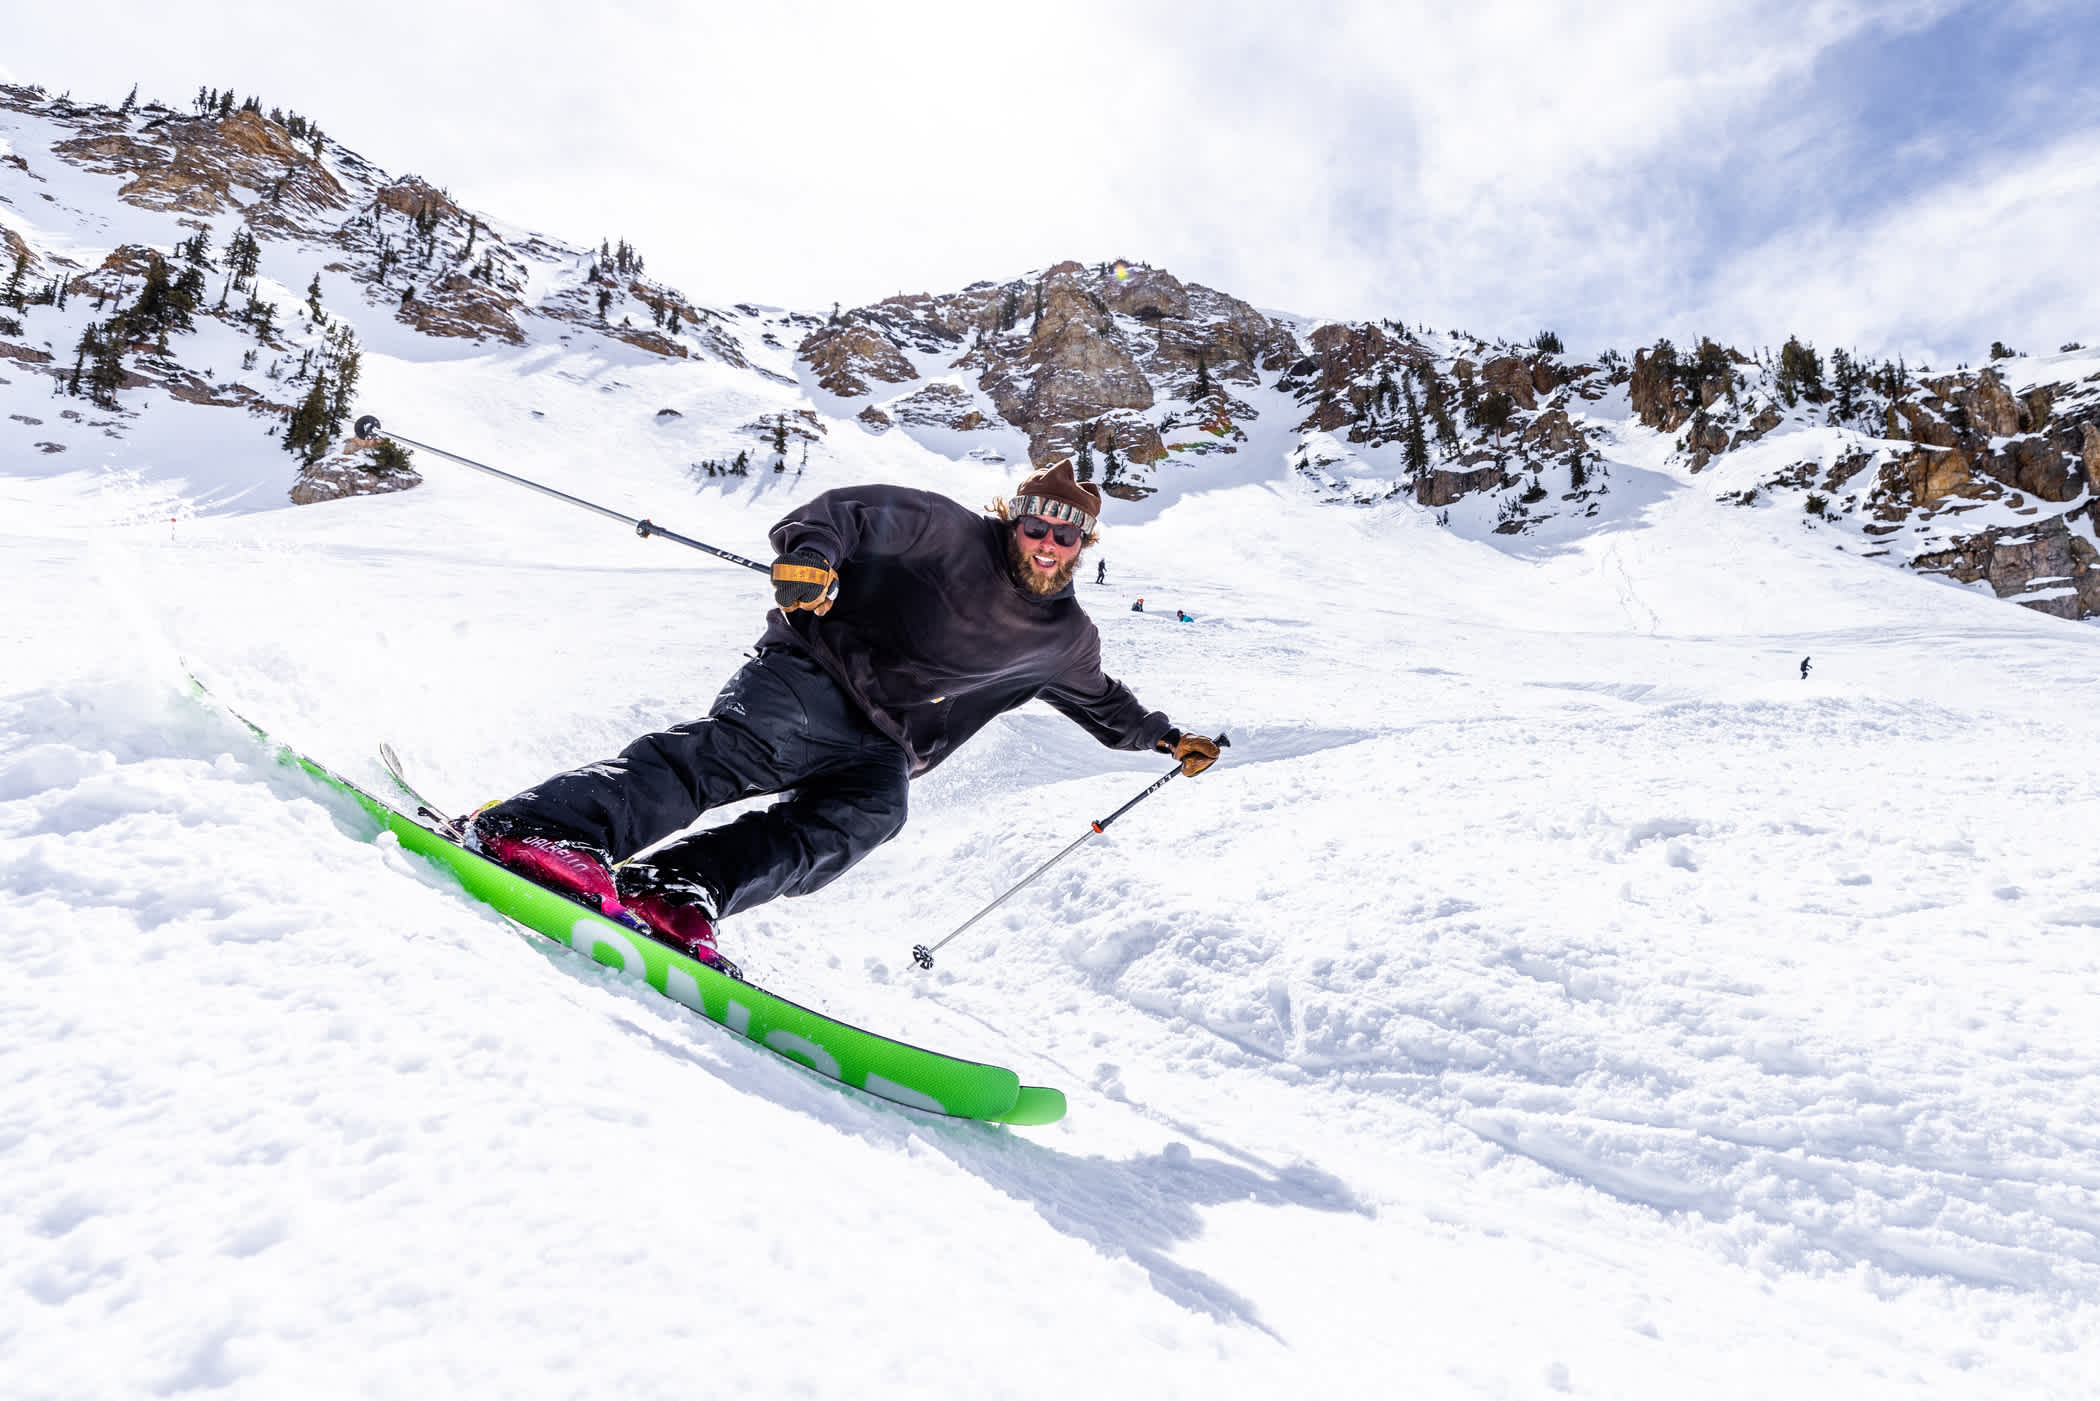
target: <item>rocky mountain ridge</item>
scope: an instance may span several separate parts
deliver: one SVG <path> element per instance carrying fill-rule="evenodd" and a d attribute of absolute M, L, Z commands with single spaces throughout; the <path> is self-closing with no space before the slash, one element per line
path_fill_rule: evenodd
<path fill-rule="evenodd" d="M 705 361 L 801 391 L 810 407 L 753 418 L 742 434 L 783 463 L 791 440 L 809 444 L 847 425 L 872 434 L 900 433 L 949 458 L 1039 464 L 1063 459 L 1125 500 L 1217 481 L 1284 478 L 1336 505 L 1425 510 L 1453 528 L 1512 537 L 1580 529 L 1604 504 L 1629 448 L 1653 444 L 1669 470 L 1740 507 L 1789 511 L 1857 553 L 1953 578 L 2065 618 L 2099 616 L 2100 368 L 2066 351 L 1936 374 L 1790 342 L 1776 355 L 1699 342 L 1572 357 L 1550 331 L 1516 343 L 1385 319 L 1319 323 L 1272 313 L 1140 261 L 1064 262 L 1017 277 L 817 313 L 702 307 L 656 278 L 626 242 L 574 248 L 464 208 L 442 187 L 414 175 L 389 176 L 299 117 L 201 90 L 188 113 L 155 103 L 111 108 L 0 86 L 0 113 L 18 114 L 41 135 L 0 153 L 0 364 L 54 381 L 63 423 L 121 437 L 139 393 L 255 416 L 301 460 L 295 502 L 413 486 L 414 470 L 339 437 L 356 390 L 358 345 L 381 334 L 504 348 L 554 342 L 617 344 L 664 362 Z M 314 272 L 306 293 L 268 272 L 292 251 Z M 702 479 L 743 470 L 740 454 L 693 465 Z M 84 232 L 49 235 L 54 209 Z M 125 209 L 162 216 L 140 234 Z"/>

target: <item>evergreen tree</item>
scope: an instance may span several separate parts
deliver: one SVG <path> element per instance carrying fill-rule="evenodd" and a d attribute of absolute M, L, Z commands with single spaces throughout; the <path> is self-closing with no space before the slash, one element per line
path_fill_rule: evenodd
<path fill-rule="evenodd" d="M 308 288 L 306 303 L 312 320 L 318 324 L 324 322 L 325 318 L 321 303 L 322 288 L 319 273 L 315 272 Z"/>
<path fill-rule="evenodd" d="M 1199 350 L 1196 359 L 1197 374 L 1194 392 L 1194 402 L 1206 402 L 1213 394 L 1213 387 L 1207 372 L 1207 361 L 1205 353 Z"/>
<path fill-rule="evenodd" d="M 284 447 L 305 465 L 313 465 L 324 455 L 331 437 L 328 424 L 329 395 L 325 374 L 317 374 L 306 396 L 290 418 L 284 433 Z"/>
<path fill-rule="evenodd" d="M 1472 417 L 1476 425 L 1494 436 L 1497 446 L 1500 447 L 1500 434 L 1505 429 L 1514 410 L 1514 401 L 1507 395 L 1499 391 L 1491 391 L 1480 398 L 1477 411 Z"/>
<path fill-rule="evenodd" d="M 194 312 L 202 303 L 205 292 L 203 268 L 187 264 L 171 285 L 168 294 L 171 323 L 175 329 L 187 332 L 192 329 Z"/>
<path fill-rule="evenodd" d="M 91 400 L 104 407 L 117 408 L 117 394 L 125 378 L 122 356 L 124 346 L 123 331 L 120 317 L 106 324 L 96 336 L 88 378 Z"/>
<path fill-rule="evenodd" d="M 241 318 L 254 332 L 259 343 L 266 343 L 274 334 L 275 304 L 263 301 L 251 295 L 241 312 Z"/>
<path fill-rule="evenodd" d="M 1782 396 L 1790 407 L 1799 396 L 1818 402 L 1824 398 L 1821 361 L 1810 346 L 1791 336 L 1781 351 L 1776 382 Z"/>
<path fill-rule="evenodd" d="M 605 318 L 612 299 L 612 292 L 608 289 L 601 286 L 597 296 L 597 310 L 602 322 Z"/>
<path fill-rule="evenodd" d="M 97 324 L 90 322 L 84 329 L 76 347 L 76 362 L 71 373 L 66 392 L 70 395 L 78 396 L 83 372 L 89 357 L 99 353 L 100 347 Z"/>
<path fill-rule="evenodd" d="M 226 265 L 229 275 L 228 289 L 234 291 L 243 291 L 249 288 L 259 265 L 260 248 L 251 231 L 244 225 L 238 229 L 228 245 L 226 256 Z"/>
<path fill-rule="evenodd" d="M 118 117 L 128 117 L 136 108 L 138 88 L 136 82 L 118 110 Z"/>
<path fill-rule="evenodd" d="M 411 453 L 391 439 L 381 438 L 371 452 L 368 461 L 370 470 L 377 476 L 389 476 L 395 473 L 407 470 L 411 467 Z"/>
<path fill-rule="evenodd" d="M 339 323 L 329 329 L 325 350 L 327 369 L 317 382 L 332 372 L 332 389 L 327 405 L 325 426 L 328 436 L 332 437 L 339 433 L 350 415 L 355 390 L 361 371 L 361 355 L 353 329 L 346 323 Z"/>
<path fill-rule="evenodd" d="M 1406 397 L 1405 465 L 1411 479 L 1419 481 L 1429 470 L 1430 455 L 1419 409 L 1411 392 Z"/>
<path fill-rule="evenodd" d="M 136 336 L 153 336 L 162 343 L 177 313 L 171 302 L 172 281 L 165 261 L 157 251 L 150 254 L 145 278 L 138 299 L 125 314 L 128 329 Z"/>
<path fill-rule="evenodd" d="M 1831 359 L 1833 400 L 1832 422 L 1841 423 L 1851 420 L 1857 409 L 1857 395 L 1864 385 L 1858 362 L 1842 348 L 1833 351 Z"/>
<path fill-rule="evenodd" d="M 1102 465 L 1102 485 L 1105 487 L 1115 485 L 1121 474 L 1124 465 L 1118 457 L 1113 437 L 1104 450 Z"/>
<path fill-rule="evenodd" d="M 0 291 L 0 302 L 20 310 L 25 309 L 25 298 L 22 290 L 26 277 L 30 255 L 26 243 L 18 250 L 11 274 L 6 284 L 4 291 Z"/>
<path fill-rule="evenodd" d="M 1096 425 L 1092 423 L 1082 423 L 1078 429 L 1075 468 L 1075 479 L 1083 482 L 1092 480 L 1094 470 L 1093 447 Z"/>

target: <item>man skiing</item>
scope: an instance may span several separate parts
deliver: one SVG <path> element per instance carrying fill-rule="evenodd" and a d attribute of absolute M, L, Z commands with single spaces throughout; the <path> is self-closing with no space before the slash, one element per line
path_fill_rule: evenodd
<path fill-rule="evenodd" d="M 1029 476 L 1011 499 L 981 515 L 932 492 L 879 484 L 822 493 L 772 527 L 776 603 L 754 657 L 728 681 L 706 717 L 634 740 L 617 758 L 560 774 L 472 817 L 468 843 L 510 869 L 646 928 L 700 960 L 717 965 L 715 921 L 773 898 L 817 891 L 903 828 L 909 780 L 928 772 L 995 716 L 1041 697 L 1109 747 L 1170 753 L 1192 777 L 1219 756 L 1211 738 L 1181 731 L 1101 670 L 1098 633 L 1070 587 L 1082 550 L 1094 541 L 1102 497 L 1064 462 Z M 717 805 L 774 793 L 780 802 L 636 856 Z"/>

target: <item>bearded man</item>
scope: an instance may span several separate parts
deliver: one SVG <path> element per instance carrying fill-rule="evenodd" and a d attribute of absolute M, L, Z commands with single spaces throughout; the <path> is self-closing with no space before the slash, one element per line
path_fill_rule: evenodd
<path fill-rule="evenodd" d="M 1030 477 L 985 515 L 931 492 L 879 484 L 822 493 L 772 527 L 776 604 L 753 658 L 729 680 L 706 717 L 634 740 L 617 758 L 564 773 L 474 815 L 467 825 L 469 844 L 505 866 L 601 909 L 717 967 L 715 922 L 770 899 L 820 890 L 904 826 L 909 780 L 927 773 L 996 716 L 1040 697 L 1109 747 L 1170 753 L 1194 776 L 1219 755 L 1211 738 L 1181 731 L 1101 670 L 1099 636 L 1070 587 L 1081 554 L 1096 538 L 1102 495 L 1061 462 Z M 742 798 L 780 794 L 781 801 L 637 856 L 711 809 Z"/>

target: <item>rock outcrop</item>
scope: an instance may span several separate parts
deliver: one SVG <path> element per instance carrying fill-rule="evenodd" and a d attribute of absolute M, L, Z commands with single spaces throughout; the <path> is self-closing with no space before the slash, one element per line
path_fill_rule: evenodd
<path fill-rule="evenodd" d="M 1065 262 L 1013 283 L 978 283 L 957 293 L 900 296 L 838 314 L 803 340 L 797 354 L 823 389 L 843 398 L 871 398 L 858 416 L 877 432 L 888 422 L 969 432 L 1004 425 L 1024 432 L 1035 464 L 1078 455 L 1082 440 L 1115 478 L 1106 485 L 1143 492 L 1148 469 L 1168 454 L 1163 433 L 1193 415 L 1214 428 L 1205 446 L 1228 451 L 1236 440 L 1228 387 L 1259 384 L 1262 371 L 1280 369 L 1298 354 L 1291 331 L 1237 300 L 1145 265 Z M 941 356 L 940 370 L 964 372 L 960 383 L 942 378 L 892 399 L 883 390 L 920 384 L 913 356 Z"/>
<path fill-rule="evenodd" d="M 1911 560 L 1913 568 L 1947 575 L 1964 583 L 1986 581 L 1997 596 L 2067 620 L 2100 616 L 2100 552 L 2091 539 L 2091 512 L 2053 517 L 2030 526 L 1991 529 L 1957 540 L 1949 549 L 1921 554 Z"/>

